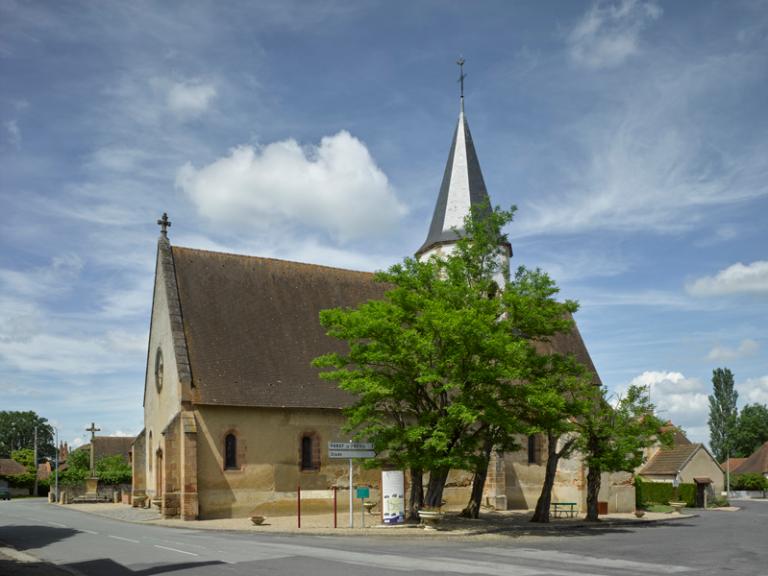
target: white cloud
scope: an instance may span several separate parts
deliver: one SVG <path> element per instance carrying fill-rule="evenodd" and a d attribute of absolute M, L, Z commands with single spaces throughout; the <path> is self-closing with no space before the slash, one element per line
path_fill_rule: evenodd
<path fill-rule="evenodd" d="M 217 94 L 216 88 L 213 84 L 195 80 L 191 81 L 174 82 L 169 86 L 166 98 L 166 103 L 168 107 L 173 113 L 186 117 L 193 117 L 198 116 L 207 110 Z"/>
<path fill-rule="evenodd" d="M 738 262 L 719 272 L 714 276 L 702 277 L 688 284 L 686 288 L 689 293 L 696 296 L 716 296 L 739 293 L 768 294 L 768 261 L 756 261 L 746 265 Z"/>
<path fill-rule="evenodd" d="M 16 120 L 8 120 L 3 123 L 6 133 L 6 138 L 9 143 L 15 148 L 19 148 L 21 144 L 21 131 Z"/>
<path fill-rule="evenodd" d="M 768 375 L 758 378 L 747 379 L 744 383 L 737 386 L 741 398 L 746 399 L 748 403 L 755 403 L 768 404 Z"/>
<path fill-rule="evenodd" d="M 751 339 L 743 339 L 736 349 L 718 345 L 713 348 L 707 355 L 707 359 L 714 361 L 720 361 L 731 360 L 755 354 L 759 349 L 759 343 Z"/>
<path fill-rule="evenodd" d="M 736 117 L 725 113 L 712 102 L 728 101 L 732 95 L 722 88 L 740 86 L 747 91 L 765 72 L 757 54 L 734 54 L 706 58 L 698 62 L 676 61 L 659 54 L 653 73 L 627 83 L 631 88 L 615 90 L 612 99 L 592 114 L 588 114 L 559 129 L 557 151 L 557 170 L 543 176 L 536 194 L 527 203 L 515 225 L 516 235 L 575 233 L 596 230 L 608 230 L 620 232 L 651 231 L 665 233 L 686 231 L 701 225 L 702 219 L 717 207 L 764 197 L 768 194 L 768 157 L 762 153 L 765 138 L 759 135 L 748 145 L 734 138 L 730 120 Z"/>
<path fill-rule="evenodd" d="M 649 24 L 661 16 L 662 10 L 655 2 L 644 2 L 636 0 L 623 0 L 618 3 L 597 2 L 592 5 L 567 36 L 568 54 L 575 64 L 591 69 L 614 68 L 639 51 L 639 33 Z"/>
<path fill-rule="evenodd" d="M 65 291 L 76 283 L 84 266 L 82 259 L 75 253 L 66 253 L 52 258 L 48 266 L 39 267 L 23 271 L 8 269 L 0 269 L 0 285 L 6 293 L 13 293 L 28 298 L 45 297 Z"/>
<path fill-rule="evenodd" d="M 240 146 L 230 151 L 229 155 L 197 170 L 189 162 L 178 171 L 176 183 L 192 200 L 201 215 L 223 226 L 241 225 L 256 233 L 285 233 L 285 229 L 298 226 L 324 232 L 342 242 L 368 235 L 392 231 L 392 225 L 406 213 L 406 208 L 397 198 L 386 176 L 376 164 L 363 142 L 343 130 L 334 135 L 324 137 L 318 146 L 301 146 L 293 139 L 272 143 L 262 147 Z"/>
<path fill-rule="evenodd" d="M 628 385 L 646 386 L 650 391 L 651 400 L 655 405 L 660 418 L 671 421 L 686 430 L 690 440 L 705 443 L 707 439 L 703 433 L 706 428 L 708 413 L 708 392 L 704 385 L 697 378 L 686 378 L 681 372 L 663 371 L 646 371 L 630 381 Z M 620 391 L 626 390 L 625 385 Z"/>

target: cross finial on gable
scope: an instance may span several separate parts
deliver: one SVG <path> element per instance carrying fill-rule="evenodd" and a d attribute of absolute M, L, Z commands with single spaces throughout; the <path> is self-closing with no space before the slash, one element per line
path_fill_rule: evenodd
<path fill-rule="evenodd" d="M 165 211 L 160 219 L 158 219 L 157 223 L 161 228 L 161 233 L 163 236 L 167 236 L 167 230 L 172 224 L 168 217 L 167 213 Z"/>

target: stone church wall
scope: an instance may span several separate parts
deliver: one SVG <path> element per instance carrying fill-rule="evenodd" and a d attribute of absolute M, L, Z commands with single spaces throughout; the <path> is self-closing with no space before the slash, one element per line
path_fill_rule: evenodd
<path fill-rule="evenodd" d="M 196 417 L 198 428 L 197 462 L 198 474 L 199 508 L 200 518 L 243 517 L 258 509 L 283 509 L 290 512 L 295 506 L 296 491 L 299 484 L 304 498 L 331 501 L 333 486 L 347 487 L 348 481 L 348 465 L 346 460 L 328 460 L 328 441 L 343 441 L 348 439 L 339 432 L 345 420 L 340 411 L 316 409 L 278 409 L 246 407 L 197 406 Z M 319 470 L 301 470 L 301 439 L 304 434 L 311 434 L 318 450 Z M 237 468 L 224 469 L 224 449 L 225 437 L 231 433 L 237 438 Z M 379 470 L 365 471 L 355 467 L 354 483 L 378 486 Z"/>

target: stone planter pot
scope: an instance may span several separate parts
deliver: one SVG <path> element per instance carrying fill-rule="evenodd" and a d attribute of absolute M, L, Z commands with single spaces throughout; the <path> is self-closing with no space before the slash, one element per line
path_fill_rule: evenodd
<path fill-rule="evenodd" d="M 251 517 L 250 515 L 251 522 L 255 525 L 261 525 L 265 522 L 265 518 L 264 516 L 256 515 L 252 515 Z"/>
<path fill-rule="evenodd" d="M 638 518 L 643 518 L 646 512 L 643 510 L 635 510 L 634 515 Z"/>
<path fill-rule="evenodd" d="M 669 502 L 669 504 L 673 509 L 672 513 L 679 514 L 680 514 L 682 509 L 686 506 L 686 502 Z"/>
<path fill-rule="evenodd" d="M 445 516 L 442 512 L 438 510 L 419 510 L 419 516 L 422 524 L 424 525 L 425 529 L 436 529 L 436 527 L 440 521 Z"/>

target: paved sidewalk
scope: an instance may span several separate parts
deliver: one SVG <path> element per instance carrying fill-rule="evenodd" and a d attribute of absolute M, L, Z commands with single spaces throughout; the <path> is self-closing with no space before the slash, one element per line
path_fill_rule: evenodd
<path fill-rule="evenodd" d="M 582 518 L 554 519 L 548 524 L 535 524 L 530 522 L 532 511 L 502 511 L 481 513 L 481 518 L 477 520 L 461 518 L 456 513 L 447 512 L 437 530 L 425 530 L 417 524 L 409 524 L 398 526 L 382 526 L 378 514 L 365 514 L 366 526 L 361 528 L 361 515 L 358 511 L 354 517 L 355 528 L 350 529 L 348 515 L 339 514 L 337 521 L 338 528 L 333 529 L 333 514 L 315 514 L 302 516 L 300 529 L 295 516 L 267 517 L 264 524 L 255 527 L 248 518 L 217 519 L 193 521 L 184 521 L 176 519 L 163 519 L 156 511 L 134 508 L 121 504 L 79 504 L 66 506 L 70 509 L 124 521 L 190 529 L 236 531 L 266 533 L 291 533 L 333 535 L 380 535 L 413 537 L 438 535 L 451 536 L 475 536 L 487 534 L 499 534 L 515 536 L 557 534 L 646 525 L 662 522 L 684 520 L 697 514 L 646 513 L 640 520 L 632 514 L 612 514 L 603 517 L 599 523 L 587 522 Z"/>

